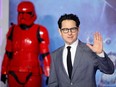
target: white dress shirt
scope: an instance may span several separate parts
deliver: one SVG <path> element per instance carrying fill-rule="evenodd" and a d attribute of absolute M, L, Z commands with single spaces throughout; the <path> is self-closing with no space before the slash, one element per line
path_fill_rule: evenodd
<path fill-rule="evenodd" d="M 75 55 L 78 44 L 79 40 L 77 39 L 73 44 L 69 45 L 65 43 L 65 46 L 63 50 L 63 64 L 67 74 L 68 74 L 67 63 L 67 52 L 68 54 L 67 50 L 67 46 L 71 46 L 70 52 L 71 50 L 71 57 L 72 65 L 73 67 Z M 104 58 L 104 52 L 103 52 L 99 54 L 97 54 L 97 55 Z"/>
<path fill-rule="evenodd" d="M 68 74 L 67 63 L 67 52 L 68 54 L 67 50 L 67 46 L 72 46 L 71 47 L 70 52 L 71 50 L 71 57 L 72 65 L 73 67 L 75 55 L 78 43 L 78 40 L 76 40 L 73 44 L 69 45 L 67 45 L 65 42 L 65 46 L 63 52 L 63 64 L 67 74 Z"/>

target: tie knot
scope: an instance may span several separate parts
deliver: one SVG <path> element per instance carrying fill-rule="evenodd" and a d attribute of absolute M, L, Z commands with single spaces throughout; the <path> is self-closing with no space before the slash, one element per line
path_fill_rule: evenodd
<path fill-rule="evenodd" d="M 67 49 L 70 50 L 71 46 L 67 46 Z"/>

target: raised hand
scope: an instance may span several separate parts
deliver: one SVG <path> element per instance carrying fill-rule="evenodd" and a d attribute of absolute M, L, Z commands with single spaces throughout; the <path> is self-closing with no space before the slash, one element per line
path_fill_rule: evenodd
<path fill-rule="evenodd" d="M 103 52 L 103 43 L 102 36 L 99 32 L 95 32 L 94 35 L 94 41 L 92 46 L 90 43 L 87 43 L 87 45 L 91 50 L 97 54 L 99 54 Z"/>

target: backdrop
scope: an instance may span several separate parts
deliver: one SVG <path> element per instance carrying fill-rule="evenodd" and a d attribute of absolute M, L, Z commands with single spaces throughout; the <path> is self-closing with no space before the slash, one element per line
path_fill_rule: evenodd
<path fill-rule="evenodd" d="M 48 29 L 50 40 L 50 52 L 51 52 L 59 47 L 64 44 L 64 43 L 58 32 L 58 28 L 57 23 L 58 19 L 62 14 L 69 13 L 73 13 L 79 16 L 81 22 L 80 27 L 79 39 L 84 42 L 88 42 L 92 43 L 93 41 L 93 33 L 97 31 L 98 31 L 103 35 L 104 49 L 108 54 L 113 62 L 115 66 L 115 73 L 112 75 L 108 75 L 104 74 L 97 70 L 96 79 L 98 87 L 116 87 L 116 43 L 116 36 L 115 32 L 116 26 L 116 0 L 29 0 L 32 1 L 34 4 L 36 9 L 37 17 L 36 23 L 42 24 L 43 25 Z M 16 23 L 17 23 L 17 6 L 19 3 L 20 2 L 25 0 L 10 0 L 9 3 L 9 27 L 11 22 Z M 2 55 L 1 58 L 2 60 Z M 0 42 L 2 42 L 1 40 Z"/>

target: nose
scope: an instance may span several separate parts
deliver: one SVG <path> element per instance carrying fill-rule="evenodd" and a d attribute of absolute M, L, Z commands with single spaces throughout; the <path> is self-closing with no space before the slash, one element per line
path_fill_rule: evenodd
<path fill-rule="evenodd" d="M 72 32 L 70 29 L 68 33 L 69 35 L 73 33 Z"/>

